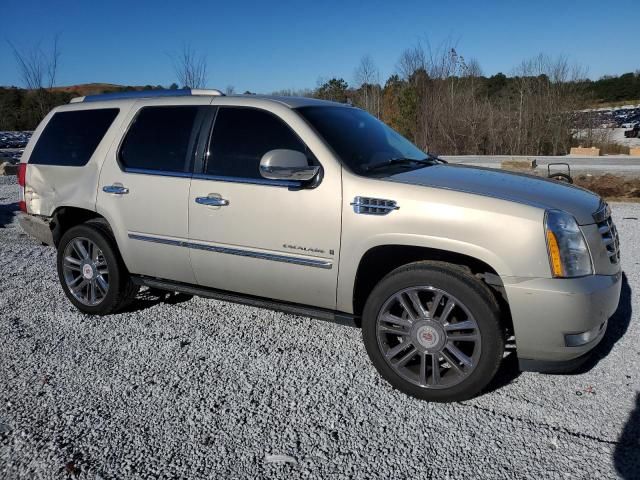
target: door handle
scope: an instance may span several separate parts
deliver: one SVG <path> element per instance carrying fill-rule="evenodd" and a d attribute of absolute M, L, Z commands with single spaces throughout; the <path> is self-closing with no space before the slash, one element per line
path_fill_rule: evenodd
<path fill-rule="evenodd" d="M 128 188 L 121 185 L 113 184 L 115 185 L 111 185 L 105 186 L 103 187 L 103 191 L 106 193 L 121 195 L 130 193 Z"/>
<path fill-rule="evenodd" d="M 220 207 L 229 205 L 229 201 L 223 198 L 214 196 L 207 196 L 205 197 L 196 197 L 195 202 L 202 205 Z"/>

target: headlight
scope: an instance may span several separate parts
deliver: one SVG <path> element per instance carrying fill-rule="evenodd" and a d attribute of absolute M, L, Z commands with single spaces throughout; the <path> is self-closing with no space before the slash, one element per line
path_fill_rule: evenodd
<path fill-rule="evenodd" d="M 589 251 L 583 235 L 574 217 L 566 212 L 555 210 L 547 210 L 545 218 L 545 231 L 550 264 L 553 277 L 577 277 L 592 274 L 592 265 Z"/>

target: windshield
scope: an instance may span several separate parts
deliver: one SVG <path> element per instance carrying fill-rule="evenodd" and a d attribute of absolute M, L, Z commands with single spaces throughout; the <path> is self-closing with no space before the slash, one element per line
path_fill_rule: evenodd
<path fill-rule="evenodd" d="M 370 175 L 374 170 L 370 166 L 388 163 L 388 169 L 397 169 L 418 168 L 427 164 L 417 163 L 425 160 L 427 155 L 398 133 L 379 120 L 362 110 L 350 107 L 314 106 L 297 108 L 298 112 L 308 121 L 333 149 L 340 158 L 354 173 L 362 175 Z M 396 162 L 396 160 L 415 160 L 415 162 Z M 381 170 L 375 169 L 376 174 Z"/>

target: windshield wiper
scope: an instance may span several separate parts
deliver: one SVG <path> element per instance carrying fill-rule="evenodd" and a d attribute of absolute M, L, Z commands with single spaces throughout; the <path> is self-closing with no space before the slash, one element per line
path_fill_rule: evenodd
<path fill-rule="evenodd" d="M 428 166 L 433 165 L 439 161 L 434 158 L 429 157 L 422 160 L 407 158 L 391 158 L 384 161 L 379 162 L 363 166 L 363 170 L 368 172 L 374 170 L 394 165 L 405 164 L 419 164 L 423 166 Z"/>
<path fill-rule="evenodd" d="M 427 157 L 430 161 L 431 160 L 441 163 L 446 164 L 449 163 L 445 160 L 436 155 L 429 153 L 427 153 Z"/>

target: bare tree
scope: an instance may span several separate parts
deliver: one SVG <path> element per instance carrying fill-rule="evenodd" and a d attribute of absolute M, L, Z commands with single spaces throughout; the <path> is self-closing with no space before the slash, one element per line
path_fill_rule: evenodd
<path fill-rule="evenodd" d="M 32 90 L 36 97 L 39 113 L 42 118 L 51 109 L 48 92 L 45 89 L 51 89 L 56 83 L 57 74 L 61 53 L 59 49 L 59 40 L 60 34 L 55 34 L 51 47 L 48 51 L 42 48 L 40 42 L 30 49 L 19 49 L 15 44 L 8 40 L 7 41 L 12 50 L 23 82 L 27 89 Z"/>
<path fill-rule="evenodd" d="M 476 58 L 471 58 L 466 62 L 464 72 L 464 76 L 468 77 L 475 78 L 483 76 L 482 69 L 479 62 Z"/>
<path fill-rule="evenodd" d="M 418 43 L 418 44 L 403 51 L 398 62 L 397 68 L 402 79 L 409 81 L 417 71 L 425 69 L 426 63 L 426 55 L 422 44 Z"/>
<path fill-rule="evenodd" d="M 582 107 L 583 98 L 577 86 L 577 81 L 584 77 L 584 71 L 578 67 L 570 64 L 565 57 L 554 58 L 541 54 L 521 63 L 514 73 L 517 79 L 517 104 L 514 109 L 517 116 L 515 135 L 515 141 L 511 143 L 516 152 L 525 154 L 564 153 L 569 150 L 572 134 L 571 128 L 573 112 Z"/>
<path fill-rule="evenodd" d="M 174 70 L 179 83 L 186 88 L 205 88 L 207 80 L 207 63 L 205 55 L 200 55 L 194 50 L 190 44 L 184 44 L 180 53 L 173 57 Z"/>
<path fill-rule="evenodd" d="M 49 61 L 47 64 L 47 71 L 48 87 L 51 88 L 56 84 L 58 66 L 61 54 L 59 47 L 59 34 L 56 34 L 54 37 L 52 49 L 50 54 Z"/>
<path fill-rule="evenodd" d="M 360 63 L 355 72 L 355 81 L 359 88 L 358 103 L 365 109 L 380 118 L 381 98 L 381 88 L 379 84 L 379 71 L 370 55 L 364 55 L 361 59 Z"/>
<path fill-rule="evenodd" d="M 541 55 L 522 63 L 515 71 L 505 95 L 491 98 L 487 91 L 487 78 L 482 77 L 482 70 L 477 60 L 463 58 L 452 41 L 445 41 L 435 49 L 427 42 L 403 51 L 397 67 L 403 81 L 392 86 L 396 100 L 395 104 L 387 100 L 385 105 L 393 105 L 402 112 L 394 114 L 399 118 L 408 118 L 410 127 L 400 129 L 422 148 L 440 153 L 461 154 L 496 154 L 503 153 L 515 155 L 563 154 L 568 151 L 572 141 L 574 112 L 586 102 L 579 86 L 585 73 L 562 57 L 555 59 Z"/>
<path fill-rule="evenodd" d="M 59 33 L 54 37 L 52 46 L 49 53 L 42 49 L 40 42 L 30 49 L 26 50 L 20 50 L 11 41 L 7 41 L 11 48 L 19 68 L 20 74 L 25 85 L 29 89 L 35 90 L 43 88 L 51 88 L 55 85 L 59 60 L 61 54 L 59 48 Z"/>

